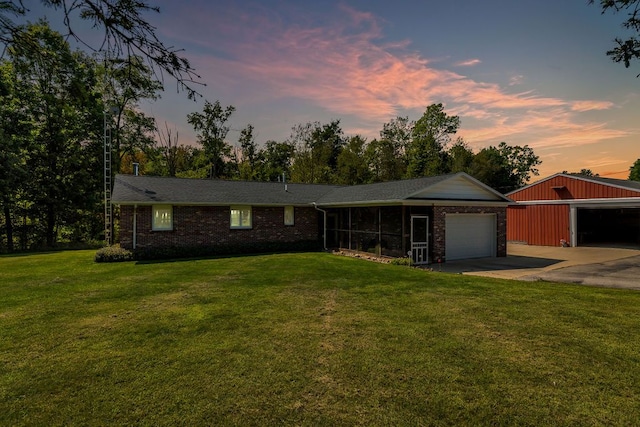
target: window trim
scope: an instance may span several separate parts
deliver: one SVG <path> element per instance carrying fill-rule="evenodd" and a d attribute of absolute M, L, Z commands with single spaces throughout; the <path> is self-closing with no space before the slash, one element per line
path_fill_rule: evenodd
<path fill-rule="evenodd" d="M 234 205 L 230 207 L 229 217 L 230 223 L 230 229 L 252 229 L 253 221 L 252 206 L 248 205 Z M 240 215 L 239 219 L 240 221 L 240 225 L 233 225 L 233 211 L 235 210 L 240 211 Z M 242 210 L 248 211 L 249 225 L 242 225 Z"/>
<path fill-rule="evenodd" d="M 167 204 L 159 204 L 157 205 L 152 205 L 152 216 L 151 220 L 152 224 L 152 231 L 173 231 L 174 227 L 173 219 L 174 217 L 173 209 L 173 205 Z M 167 210 L 169 214 L 169 221 L 168 219 L 169 224 L 166 226 L 159 226 L 156 221 L 156 213 L 161 210 Z"/>
<path fill-rule="evenodd" d="M 291 205 L 292 206 L 284 206 L 284 225 L 287 226 L 294 226 L 295 224 L 295 207 Z M 287 211 L 290 210 L 290 221 L 288 221 Z"/>

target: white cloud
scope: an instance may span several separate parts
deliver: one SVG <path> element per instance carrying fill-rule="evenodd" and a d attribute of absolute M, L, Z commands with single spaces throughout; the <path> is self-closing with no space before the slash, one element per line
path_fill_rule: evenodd
<path fill-rule="evenodd" d="M 477 65 L 481 63 L 482 61 L 479 59 L 471 59 L 463 61 L 462 61 L 455 64 L 456 66 L 463 67 L 469 67 Z"/>
<path fill-rule="evenodd" d="M 509 80 L 509 86 L 513 86 L 523 84 L 524 80 L 524 76 L 522 75 L 513 75 Z"/>

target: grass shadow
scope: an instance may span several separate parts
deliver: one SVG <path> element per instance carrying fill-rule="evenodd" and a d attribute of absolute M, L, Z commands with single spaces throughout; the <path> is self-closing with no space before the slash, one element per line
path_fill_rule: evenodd
<path fill-rule="evenodd" d="M 510 255 L 506 257 L 469 259 L 465 260 L 448 261 L 441 265 L 441 271 L 445 272 L 456 273 L 476 272 L 485 271 L 524 270 L 529 269 L 544 268 L 565 261 L 561 259 L 545 258 L 521 256 L 514 256 Z"/>
<path fill-rule="evenodd" d="M 38 255 L 52 255 L 64 252 L 84 251 L 91 250 L 98 250 L 101 246 L 94 246 L 90 245 L 84 246 L 81 245 L 77 247 L 61 247 L 45 249 L 35 249 L 31 251 L 20 251 L 4 253 L 0 253 L 0 259 L 5 258 L 20 258 Z"/>
<path fill-rule="evenodd" d="M 203 256 L 185 257 L 178 257 L 163 259 L 158 259 L 138 260 L 134 263 L 137 265 L 146 265 L 159 264 L 176 263 L 203 260 L 228 259 L 239 258 L 246 258 L 258 256 L 275 255 L 283 254 L 283 252 L 255 252 L 257 253 L 235 254 L 227 254 Z M 298 254 L 302 252 L 294 252 Z"/>

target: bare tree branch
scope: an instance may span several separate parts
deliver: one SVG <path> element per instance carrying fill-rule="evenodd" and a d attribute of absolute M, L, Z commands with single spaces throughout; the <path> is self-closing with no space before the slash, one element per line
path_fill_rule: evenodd
<path fill-rule="evenodd" d="M 40 0 L 41 4 L 63 12 L 63 23 L 67 31 L 66 37 L 72 38 L 92 52 L 99 52 L 111 59 L 120 58 L 125 60 L 137 56 L 145 58 L 155 77 L 164 84 L 165 73 L 176 80 L 178 90 L 185 90 L 190 100 L 199 95 L 194 86 L 205 85 L 199 81 L 200 77 L 187 59 L 182 54 L 184 50 L 165 45 L 157 36 L 157 29 L 143 15 L 150 13 L 160 13 L 159 7 L 151 6 L 147 0 Z M 16 40 L 18 26 L 12 21 L 11 15 L 18 17 L 24 15 L 28 10 L 21 0 L 0 0 L 0 41 L 5 47 L 10 44 L 21 44 L 23 49 L 37 49 L 37 46 L 30 45 L 28 40 Z M 99 44 L 91 45 L 74 30 L 74 23 L 76 19 L 88 20 L 96 30 L 104 32 Z"/>

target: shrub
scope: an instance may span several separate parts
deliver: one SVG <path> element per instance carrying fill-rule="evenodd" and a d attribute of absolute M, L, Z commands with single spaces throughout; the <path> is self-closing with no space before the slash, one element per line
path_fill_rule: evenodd
<path fill-rule="evenodd" d="M 130 261 L 134 260 L 134 253 L 117 245 L 111 245 L 113 246 L 104 247 L 100 249 L 96 252 L 95 258 L 95 262 L 119 262 Z"/>
<path fill-rule="evenodd" d="M 413 262 L 411 258 L 407 257 L 404 257 L 400 258 L 393 258 L 390 262 L 390 264 L 394 265 L 411 266 L 413 265 Z"/>

